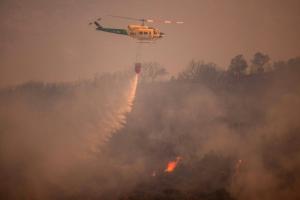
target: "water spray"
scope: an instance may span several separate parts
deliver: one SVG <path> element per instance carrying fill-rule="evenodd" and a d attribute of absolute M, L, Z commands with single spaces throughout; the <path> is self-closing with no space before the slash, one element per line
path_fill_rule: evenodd
<path fill-rule="evenodd" d="M 103 131 L 107 132 L 103 135 L 105 136 L 102 141 L 105 143 L 111 138 L 113 134 L 120 130 L 125 126 L 127 122 L 126 120 L 127 114 L 131 112 L 135 98 L 137 89 L 138 79 L 138 74 L 135 74 L 133 78 L 130 83 L 129 91 L 126 99 L 126 103 L 120 106 L 116 111 L 111 113 L 111 115 L 101 126 L 106 128 Z"/>

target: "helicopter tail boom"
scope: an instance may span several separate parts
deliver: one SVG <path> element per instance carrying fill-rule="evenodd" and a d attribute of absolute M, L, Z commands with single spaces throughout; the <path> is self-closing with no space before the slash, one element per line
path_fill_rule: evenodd
<path fill-rule="evenodd" d="M 126 29 L 122 29 L 110 28 L 105 28 L 102 26 L 96 21 L 94 21 L 94 23 L 96 26 L 97 27 L 96 30 L 107 32 L 112 33 L 124 35 L 128 35 L 128 33 Z"/>

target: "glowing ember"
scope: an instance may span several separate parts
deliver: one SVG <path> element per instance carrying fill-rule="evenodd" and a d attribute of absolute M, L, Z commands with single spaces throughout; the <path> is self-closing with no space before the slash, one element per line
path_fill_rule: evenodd
<path fill-rule="evenodd" d="M 235 165 L 235 171 L 233 175 L 234 178 L 238 176 L 240 173 L 241 167 L 244 163 L 245 162 L 241 159 L 237 160 L 237 161 Z"/>
<path fill-rule="evenodd" d="M 153 171 L 151 175 L 154 177 L 156 176 L 156 171 Z"/>
<path fill-rule="evenodd" d="M 172 161 L 169 162 L 166 169 L 165 168 L 165 172 L 169 172 L 167 173 L 173 172 L 179 162 L 182 158 L 178 156 L 177 158 L 176 156 L 176 160 Z"/>
<path fill-rule="evenodd" d="M 241 166 L 243 162 L 243 160 L 241 159 L 239 159 L 236 164 L 235 169 L 236 167 L 236 169 L 237 174 L 240 170 Z"/>

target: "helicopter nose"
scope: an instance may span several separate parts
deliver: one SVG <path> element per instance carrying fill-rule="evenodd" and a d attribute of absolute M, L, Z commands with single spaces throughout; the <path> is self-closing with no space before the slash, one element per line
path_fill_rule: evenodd
<path fill-rule="evenodd" d="M 160 33 L 159 37 L 161 38 L 165 36 L 165 33 L 161 32 Z"/>

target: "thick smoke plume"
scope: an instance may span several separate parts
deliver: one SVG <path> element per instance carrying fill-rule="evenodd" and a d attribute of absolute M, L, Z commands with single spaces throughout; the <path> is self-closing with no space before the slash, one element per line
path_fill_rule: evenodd
<path fill-rule="evenodd" d="M 52 84 L 30 83 L 1 91 L 0 118 L 1 148 L 0 152 L 1 166 L 1 199 L 131 199 L 232 199 L 255 200 L 299 199 L 300 172 L 300 123 L 300 82 L 299 59 L 292 59 L 287 62 L 279 62 L 272 65 L 269 71 L 261 69 L 250 73 L 241 73 L 240 66 L 247 70 L 247 63 L 243 61 L 242 65 L 236 65 L 243 57 L 237 55 L 229 70 L 219 70 L 212 64 L 200 63 L 197 69 L 197 62 L 177 77 L 165 82 L 147 81 L 140 84 L 134 100 L 137 78 L 131 83 L 126 75 L 104 75 L 92 81 L 84 81 L 72 84 Z M 165 172 L 167 165 L 173 162 L 180 158 L 173 170 Z"/>
<path fill-rule="evenodd" d="M 131 111 L 137 86 L 138 78 L 136 74 L 132 79 L 129 75 L 116 74 L 112 75 L 107 74 L 88 81 L 75 83 L 45 84 L 37 82 L 31 82 L 1 91 L 0 98 L 0 116 L 1 148 L 0 152 L 1 172 L 1 197 L 8 199 L 43 199 L 52 198 L 52 189 L 64 192 L 72 194 L 78 190 L 73 184 L 78 184 L 82 181 L 81 176 L 85 177 L 88 173 L 86 166 L 94 162 L 102 147 L 116 131 L 120 130 L 126 124 L 126 115 Z"/>

